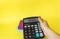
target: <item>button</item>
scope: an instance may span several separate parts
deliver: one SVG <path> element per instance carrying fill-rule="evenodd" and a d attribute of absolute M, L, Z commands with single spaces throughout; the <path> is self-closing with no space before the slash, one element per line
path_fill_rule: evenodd
<path fill-rule="evenodd" d="M 29 35 L 31 34 L 30 32 Z"/>
<path fill-rule="evenodd" d="M 36 34 L 34 32 L 31 34 Z"/>
<path fill-rule="evenodd" d="M 27 33 L 24 34 L 27 35 Z"/>
<path fill-rule="evenodd" d="M 38 28 L 41 29 L 40 25 Z"/>
<path fill-rule="evenodd" d="M 33 29 L 32 31 L 34 31 Z"/>
<path fill-rule="evenodd" d="M 37 26 L 36 24 L 35 26 Z"/>
<path fill-rule="evenodd" d="M 28 26 L 23 26 L 26 28 Z"/>
<path fill-rule="evenodd" d="M 41 30 L 38 32 L 43 32 Z"/>
<path fill-rule="evenodd" d="M 35 35 L 32 36 L 35 37 Z"/>
<path fill-rule="evenodd" d="M 36 26 L 35 28 L 37 28 Z"/>
<path fill-rule="evenodd" d="M 28 38 L 26 35 L 25 38 Z"/>
<path fill-rule="evenodd" d="M 33 27 L 33 25 L 30 26 Z"/>
<path fill-rule="evenodd" d="M 28 27 L 30 27 L 29 24 Z"/>
<path fill-rule="evenodd" d="M 34 29 L 33 26 L 32 29 Z"/>
<path fill-rule="evenodd" d="M 36 32 L 38 32 L 37 30 Z"/>
<path fill-rule="evenodd" d="M 29 30 L 31 29 L 29 28 L 28 28 Z"/>
<path fill-rule="evenodd" d="M 36 38 L 40 37 L 40 35 L 37 31 L 36 34 Z"/>
<path fill-rule="evenodd" d="M 43 37 L 43 33 L 40 33 L 40 37 Z"/>
<path fill-rule="evenodd" d="M 40 28 L 39 30 L 41 30 Z"/>
<path fill-rule="evenodd" d="M 25 27 L 24 29 L 26 30 L 28 28 Z"/>
<path fill-rule="evenodd" d="M 37 30 L 39 29 L 34 29 Z"/>
<path fill-rule="evenodd" d="M 25 32 L 27 32 L 26 30 Z"/>
<path fill-rule="evenodd" d="M 41 23 L 36 23 L 39 24 Z"/>
<path fill-rule="evenodd" d="M 31 32 L 31 30 L 28 30 L 28 32 Z"/>
<path fill-rule="evenodd" d="M 39 32 L 42 32 L 41 28 L 40 30 L 39 28 Z"/>
<path fill-rule="evenodd" d="M 31 36 L 28 37 L 31 38 Z"/>

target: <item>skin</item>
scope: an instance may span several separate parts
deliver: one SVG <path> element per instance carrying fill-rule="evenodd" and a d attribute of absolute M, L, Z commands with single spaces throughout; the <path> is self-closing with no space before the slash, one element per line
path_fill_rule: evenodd
<path fill-rule="evenodd" d="M 50 29 L 48 24 L 46 20 L 45 20 L 40 17 L 38 19 L 40 23 L 42 29 L 45 35 L 48 39 L 60 39 L 60 35 L 55 32 L 51 29 Z"/>

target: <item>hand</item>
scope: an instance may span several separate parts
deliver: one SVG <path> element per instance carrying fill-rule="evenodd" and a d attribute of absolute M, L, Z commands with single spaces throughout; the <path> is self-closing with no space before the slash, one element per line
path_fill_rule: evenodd
<path fill-rule="evenodd" d="M 51 29 L 50 29 L 48 24 L 46 20 L 45 20 L 40 17 L 38 19 L 40 23 L 42 29 L 45 35 L 48 39 L 60 39 L 60 35 L 59 35 Z"/>

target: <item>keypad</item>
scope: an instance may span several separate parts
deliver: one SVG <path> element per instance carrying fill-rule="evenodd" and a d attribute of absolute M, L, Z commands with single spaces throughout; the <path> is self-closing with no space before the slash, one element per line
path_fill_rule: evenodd
<path fill-rule="evenodd" d="M 26 39 L 30 38 L 28 39 L 37 38 L 43 37 L 43 34 L 41 29 L 39 25 L 37 24 L 31 24 L 29 25 L 25 25 L 24 27 L 24 31 L 25 39 Z"/>

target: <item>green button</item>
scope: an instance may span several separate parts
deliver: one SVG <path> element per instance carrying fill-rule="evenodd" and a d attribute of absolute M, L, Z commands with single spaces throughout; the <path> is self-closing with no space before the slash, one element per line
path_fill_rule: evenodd
<path fill-rule="evenodd" d="M 36 34 L 36 38 L 40 37 L 40 35 L 37 31 Z"/>

